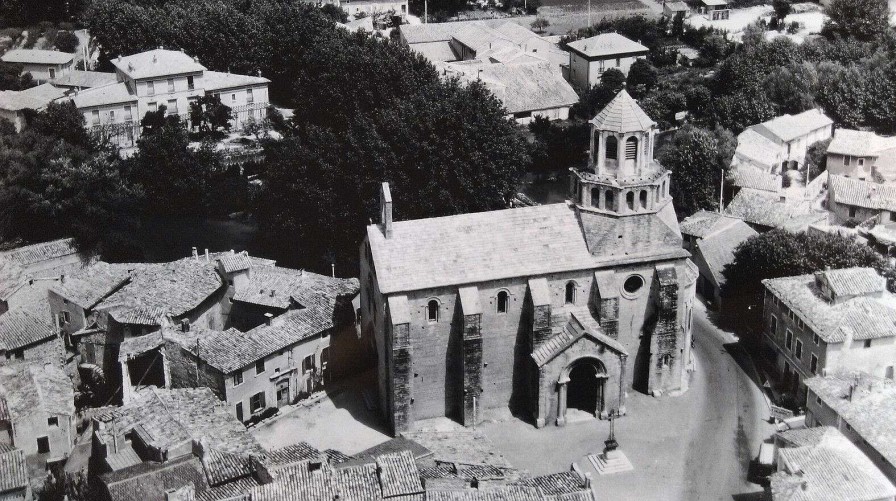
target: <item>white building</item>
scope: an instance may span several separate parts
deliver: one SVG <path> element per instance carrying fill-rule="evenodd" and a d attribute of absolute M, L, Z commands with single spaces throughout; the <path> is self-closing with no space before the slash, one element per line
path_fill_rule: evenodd
<path fill-rule="evenodd" d="M 748 164 L 773 173 L 778 173 L 789 168 L 797 168 L 803 165 L 808 147 L 817 142 L 831 138 L 833 134 L 833 121 L 818 109 L 812 109 L 795 115 L 786 114 L 762 123 L 750 126 L 738 135 L 738 143 L 732 165 Z"/>
<path fill-rule="evenodd" d="M 139 123 L 146 113 L 158 110 L 160 106 L 165 106 L 168 115 L 179 115 L 187 121 L 189 117 L 190 104 L 204 95 L 217 95 L 223 104 L 231 108 L 233 113 L 233 127 L 239 129 L 249 119 L 264 119 L 268 105 L 268 78 L 209 71 L 195 59 L 179 51 L 156 49 L 130 56 L 117 58 L 111 62 L 116 69 L 117 82 L 83 90 L 73 96 L 74 103 L 83 113 L 88 127 L 105 129 L 120 147 L 131 147 L 139 134 Z"/>
<path fill-rule="evenodd" d="M 23 73 L 30 73 L 36 82 L 42 83 L 68 74 L 72 69 L 74 61 L 74 54 L 57 51 L 32 49 L 12 49 L 3 54 L 0 60 L 5 63 L 18 63 L 24 66 Z"/>
<path fill-rule="evenodd" d="M 586 89 L 599 83 L 604 71 L 613 68 L 617 69 L 627 76 L 631 65 L 638 59 L 645 58 L 650 49 L 641 44 L 616 33 L 605 33 L 569 43 L 569 81 L 578 88 Z"/>
<path fill-rule="evenodd" d="M 896 137 L 883 137 L 869 131 L 863 131 L 844 129 L 837 129 L 827 150 L 826 166 L 830 174 L 865 180 L 889 183 L 896 182 Z"/>
<path fill-rule="evenodd" d="M 41 111 L 51 102 L 66 96 L 66 90 L 57 88 L 47 83 L 21 91 L 0 91 L 0 119 L 5 119 L 13 124 L 17 132 L 21 131 L 25 125 L 25 110 Z"/>

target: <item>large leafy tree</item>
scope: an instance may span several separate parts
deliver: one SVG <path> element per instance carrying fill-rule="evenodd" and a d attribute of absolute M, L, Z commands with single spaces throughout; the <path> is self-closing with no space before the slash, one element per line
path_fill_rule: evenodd
<path fill-rule="evenodd" d="M 255 210 L 270 253 L 286 263 L 324 269 L 334 262 L 341 274 L 357 273 L 358 249 L 368 222 L 378 216 L 378 193 L 381 181 L 391 182 L 396 219 L 411 219 L 504 208 L 515 190 L 521 168 L 527 163 L 526 146 L 511 124 L 504 119 L 500 103 L 480 84 L 464 86 L 455 81 L 400 99 L 369 113 L 355 115 L 344 128 L 295 124 L 290 136 L 282 141 L 269 143 L 266 148 L 267 165 L 263 174 L 264 186 Z"/>
<path fill-rule="evenodd" d="M 657 156 L 660 163 L 672 172 L 672 182 L 670 188 L 678 215 L 683 218 L 703 209 L 712 210 L 718 209 L 719 191 L 724 173 L 730 163 L 737 142 L 730 132 L 724 129 L 708 130 L 687 125 L 675 133 L 671 141 L 660 149 Z"/>
<path fill-rule="evenodd" d="M 896 272 L 884 259 L 869 247 L 842 236 L 822 233 L 793 233 L 782 230 L 775 230 L 749 238 L 735 250 L 733 261 L 723 271 L 726 281 L 722 289 L 722 294 L 730 316 L 737 320 L 738 325 L 748 331 L 761 325 L 761 316 L 763 287 L 761 281 L 765 279 L 808 274 L 828 268 L 834 269 L 860 266 L 873 267 L 888 279 L 889 288 L 893 289 Z"/>
<path fill-rule="evenodd" d="M 827 34 L 836 34 L 861 40 L 872 40 L 885 34 L 889 28 L 888 23 L 890 13 L 887 0 L 832 0 L 824 10 L 828 17 L 822 31 Z"/>
<path fill-rule="evenodd" d="M 821 63 L 818 67 L 818 88 L 815 99 L 828 115 L 843 127 L 856 129 L 866 121 L 869 100 L 871 96 L 869 87 L 878 84 L 869 82 L 862 68 L 857 65 L 844 66 L 836 63 Z"/>

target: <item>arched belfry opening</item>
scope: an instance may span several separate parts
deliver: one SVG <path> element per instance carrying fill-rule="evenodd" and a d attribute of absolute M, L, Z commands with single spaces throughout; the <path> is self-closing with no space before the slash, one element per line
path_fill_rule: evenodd
<path fill-rule="evenodd" d="M 626 170 L 630 172 L 634 171 L 638 164 L 638 139 L 633 136 L 627 139 L 625 145 L 625 162 Z"/>

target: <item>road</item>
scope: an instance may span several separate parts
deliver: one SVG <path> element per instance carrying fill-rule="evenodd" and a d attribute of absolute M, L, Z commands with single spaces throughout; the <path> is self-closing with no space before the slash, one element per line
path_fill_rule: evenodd
<path fill-rule="evenodd" d="M 692 422 L 688 451 L 685 464 L 685 486 L 683 498 L 691 500 L 717 500 L 761 490 L 758 486 L 747 481 L 746 477 L 748 461 L 757 456 L 759 445 L 773 433 L 773 426 L 767 422 L 768 407 L 758 385 L 751 380 L 747 371 L 753 372 L 752 366 L 742 349 L 735 344 L 736 338 L 730 333 L 718 329 L 707 317 L 703 304 L 694 309 L 693 322 L 696 355 L 700 372 L 692 380 L 691 393 L 695 418 Z"/>

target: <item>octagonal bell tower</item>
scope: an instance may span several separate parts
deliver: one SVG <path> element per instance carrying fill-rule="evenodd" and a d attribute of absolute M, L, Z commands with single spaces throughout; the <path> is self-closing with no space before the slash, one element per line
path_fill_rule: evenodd
<path fill-rule="evenodd" d="M 608 105 L 590 121 L 590 146 L 588 166 L 585 170 L 572 169 L 571 186 L 575 202 L 581 209 L 620 216 L 650 213 L 656 213 L 672 200 L 669 194 L 669 172 L 653 159 L 656 125 L 625 90 L 621 90 Z"/>

